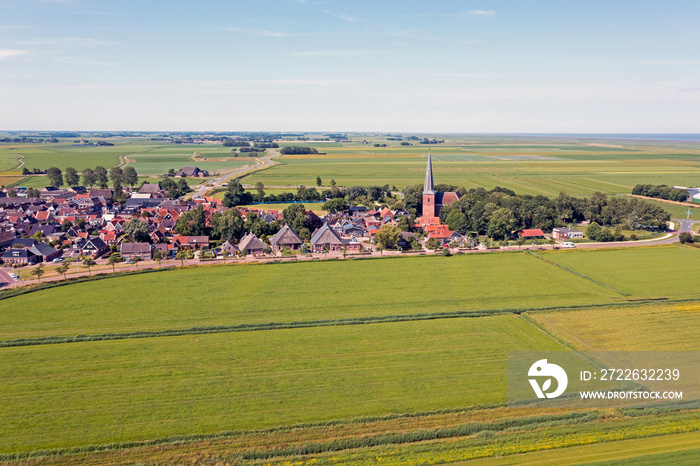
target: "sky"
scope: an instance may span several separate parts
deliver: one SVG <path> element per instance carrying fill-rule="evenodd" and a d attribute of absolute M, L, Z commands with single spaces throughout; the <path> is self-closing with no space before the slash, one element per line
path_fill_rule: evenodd
<path fill-rule="evenodd" d="M 0 0 L 0 130 L 167 131 L 342 131 L 468 133 L 700 133 L 700 2 L 668 0 L 561 1 L 435 0 L 430 1 L 300 0 L 211 1 L 149 0 Z"/>

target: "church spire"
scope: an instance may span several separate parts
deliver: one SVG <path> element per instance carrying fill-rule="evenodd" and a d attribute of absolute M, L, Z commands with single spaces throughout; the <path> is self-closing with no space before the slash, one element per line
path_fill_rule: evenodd
<path fill-rule="evenodd" d="M 428 160 L 425 180 L 423 194 L 435 194 L 434 190 L 432 170 L 431 154 L 430 147 L 429 149 Z"/>

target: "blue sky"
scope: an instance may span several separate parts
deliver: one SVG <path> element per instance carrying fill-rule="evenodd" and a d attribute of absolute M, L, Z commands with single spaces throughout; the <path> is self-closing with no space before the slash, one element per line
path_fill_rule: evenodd
<path fill-rule="evenodd" d="M 499 1 L 495 0 L 433 1 L 338 1 L 334 0 L 176 1 L 0 0 L 0 130 L 201 130 L 479 132 L 700 132 L 700 3 L 693 1 Z"/>

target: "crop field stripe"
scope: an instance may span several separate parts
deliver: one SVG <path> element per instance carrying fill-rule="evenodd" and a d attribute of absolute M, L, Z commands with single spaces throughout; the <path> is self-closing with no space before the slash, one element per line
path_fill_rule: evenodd
<path fill-rule="evenodd" d="M 636 300 L 632 302 L 623 303 L 619 302 L 583 305 L 557 306 L 534 308 L 514 308 L 428 313 L 399 315 L 371 316 L 355 318 L 306 321 L 278 322 L 242 324 L 229 326 L 196 327 L 181 329 L 169 329 L 158 331 L 145 331 L 87 335 L 29 338 L 0 341 L 0 348 L 72 343 L 149 338 L 226 333 L 249 332 L 257 331 L 322 327 L 348 326 L 398 322 L 405 322 L 462 318 L 475 318 L 509 314 L 519 315 L 527 322 L 563 345 L 573 349 L 571 343 L 548 331 L 537 322 L 522 314 L 526 312 L 576 311 L 600 308 L 621 307 L 637 307 L 641 305 L 658 303 L 658 300 Z M 664 304 L 692 302 L 698 302 L 695 298 L 664 300 Z"/>
<path fill-rule="evenodd" d="M 516 428 L 536 428 L 544 424 L 574 424 L 597 420 L 601 414 L 595 411 L 555 414 L 506 419 L 492 422 L 474 422 L 451 427 L 407 432 L 396 434 L 384 434 L 316 443 L 307 443 L 297 447 L 242 452 L 241 458 L 247 460 L 272 458 L 281 456 L 300 455 L 382 445 L 407 443 L 419 441 L 449 438 L 475 434 L 484 431 L 500 431 Z M 97 452 L 116 451 L 140 447 L 171 445 L 196 442 L 222 440 L 265 433 L 289 432 L 293 430 L 315 428 L 328 426 L 358 424 L 402 417 L 410 418 L 443 413 L 457 413 L 474 408 L 459 408 L 459 409 L 420 413 L 410 413 L 402 415 L 389 415 L 380 417 L 333 421 L 322 423 L 304 424 L 246 431 L 233 431 L 210 434 L 197 434 L 182 436 L 175 436 L 143 441 L 123 442 L 101 445 L 92 445 L 63 449 L 55 449 L 0 455 L 0 461 L 19 461 Z"/>
<path fill-rule="evenodd" d="M 610 285 L 606 284 L 584 274 L 576 271 L 560 264 L 558 264 L 542 257 L 528 250 L 526 253 L 530 256 L 543 261 L 551 265 L 589 281 L 599 286 L 603 287 L 623 296 L 630 296 L 630 293 L 618 290 Z"/>

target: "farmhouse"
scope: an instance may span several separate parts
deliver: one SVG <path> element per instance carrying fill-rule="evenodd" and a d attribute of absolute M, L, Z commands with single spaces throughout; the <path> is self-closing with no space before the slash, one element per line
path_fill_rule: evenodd
<path fill-rule="evenodd" d="M 243 237 L 238 245 L 239 250 L 248 254 L 262 254 L 267 245 L 263 241 L 256 237 L 256 235 L 251 232 Z"/>
<path fill-rule="evenodd" d="M 209 172 L 205 170 L 202 170 L 197 167 L 184 167 L 184 168 L 176 172 L 175 176 L 180 177 L 204 177 L 209 176 Z"/>
<path fill-rule="evenodd" d="M 278 233 L 274 235 L 270 241 L 273 250 L 278 251 L 284 248 L 295 250 L 299 249 L 303 242 L 299 236 L 287 225 L 286 225 L 280 229 Z"/>
<path fill-rule="evenodd" d="M 344 243 L 335 231 L 330 227 L 328 223 L 325 223 L 322 227 L 314 232 L 310 241 L 311 247 L 314 252 L 321 252 L 326 248 L 330 251 L 343 251 Z"/>
<path fill-rule="evenodd" d="M 459 192 L 435 192 L 434 190 L 431 153 L 429 150 L 423 194 L 423 217 L 434 218 L 439 218 L 440 212 L 443 206 L 448 205 L 459 200 L 460 196 Z"/>
<path fill-rule="evenodd" d="M 543 239 L 545 238 L 545 234 L 543 233 L 541 229 L 521 229 L 523 230 L 518 230 L 517 232 L 522 238 L 527 239 Z"/>

